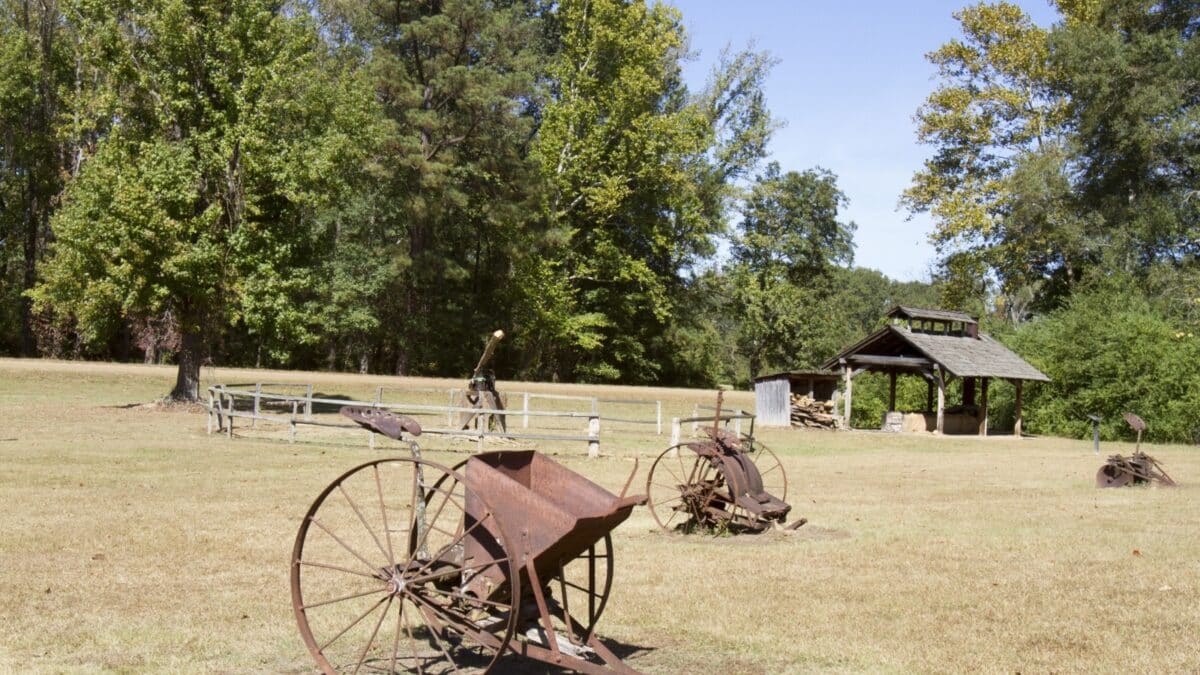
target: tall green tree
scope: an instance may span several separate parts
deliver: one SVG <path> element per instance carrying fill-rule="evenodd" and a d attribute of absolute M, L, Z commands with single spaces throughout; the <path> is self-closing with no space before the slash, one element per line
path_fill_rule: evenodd
<path fill-rule="evenodd" d="M 63 98 L 76 76 L 70 59 L 74 37 L 58 1 L 4 0 L 0 4 L 0 348 L 33 356 L 36 348 L 31 300 L 22 295 L 36 283 L 36 265 L 44 254 L 50 231 L 50 218 L 63 187 L 64 177 L 74 169 L 70 141 L 60 130 L 59 117 L 65 112 Z"/>
<path fill-rule="evenodd" d="M 56 238 L 33 296 L 39 305 L 75 320 L 83 337 L 96 343 L 117 329 L 122 318 L 170 315 L 180 334 L 177 381 L 170 397 L 184 401 L 198 398 L 199 369 L 220 329 L 237 322 L 249 330 L 301 341 L 311 338 L 312 318 L 303 312 L 303 299 L 315 285 L 312 273 L 317 241 L 313 215 L 334 205 L 365 159 L 372 125 L 369 97 L 331 61 L 308 17 L 272 0 L 220 1 L 136 0 L 124 4 L 81 3 L 77 10 L 81 35 L 79 57 L 92 64 L 94 81 L 74 104 L 90 116 L 97 142 L 66 191 L 63 205 L 52 221 Z"/>
<path fill-rule="evenodd" d="M 380 345 L 374 356 L 398 374 L 467 372 L 479 338 L 509 320 L 511 279 L 541 227 L 536 202 L 538 179 L 530 152 L 540 116 L 548 39 L 543 21 L 547 8 L 538 0 L 401 0 L 397 2 L 328 2 L 323 8 L 332 25 L 340 27 L 346 41 L 363 48 L 375 93 L 390 124 L 384 146 L 373 162 L 376 181 L 356 219 L 343 219 L 340 239 L 368 254 L 387 271 L 387 279 L 368 280 L 359 286 L 359 313 L 376 326 L 368 339 Z M 360 253 L 344 258 L 349 273 Z"/>
<path fill-rule="evenodd" d="M 778 163 L 771 163 L 756 181 L 743 207 L 743 218 L 731 248 L 732 260 L 733 308 L 740 320 L 738 341 L 749 360 L 749 377 L 757 377 L 766 366 L 789 367 L 814 364 L 838 347 L 821 328 L 822 322 L 815 318 L 833 315 L 833 270 L 852 264 L 854 223 L 839 220 L 839 211 L 849 203 L 832 173 L 822 169 L 782 173 Z"/>
<path fill-rule="evenodd" d="M 1090 6 L 1087 19 L 1069 22 L 1055 32 L 1052 44 L 1058 86 L 1070 103 L 1070 123 L 1077 151 L 1073 161 L 1079 205 L 1096 223 L 1095 231 L 1106 245 L 1107 266 L 1140 275 L 1158 261 L 1182 262 L 1200 255 L 1200 200 L 1196 199 L 1200 156 L 1195 129 L 1200 110 L 1200 45 L 1195 38 L 1200 12 L 1194 3 L 1139 0 L 1111 0 Z"/>
<path fill-rule="evenodd" d="M 558 4 L 553 18 L 559 28 L 558 58 L 551 65 L 552 94 L 537 141 L 536 153 L 546 185 L 545 212 L 549 228 L 538 262 L 530 268 L 562 301 L 552 309 L 558 318 L 541 320 L 563 331 L 547 344 L 524 343 L 551 372 L 588 380 L 655 381 L 666 346 L 662 339 L 690 267 L 713 252 L 713 237 L 723 232 L 732 182 L 759 162 L 772 126 L 761 96 L 761 82 L 772 62 L 765 55 L 726 53 L 705 90 L 693 96 L 682 83 L 680 65 L 686 43 L 678 11 L 664 4 L 625 0 L 572 0 Z"/>
<path fill-rule="evenodd" d="M 1007 2 L 973 4 L 954 14 L 962 29 L 962 39 L 954 39 L 927 56 L 938 69 L 939 84 L 917 113 L 918 139 L 934 150 L 901 199 L 912 213 L 930 213 L 935 224 L 931 238 L 941 258 L 947 306 L 974 308 L 989 292 L 989 279 L 998 278 L 1001 294 L 1016 293 L 1042 276 L 1066 268 L 1070 277 L 1071 260 L 1037 223 L 1013 214 L 1037 198 L 1048 219 L 1063 219 L 1063 204 L 1024 194 L 1022 177 L 1033 173 L 1056 182 L 1067 172 L 1059 158 L 1064 129 L 1066 100 L 1052 88 L 1055 72 L 1050 57 L 1049 30 L 1036 26 L 1020 6 Z"/>

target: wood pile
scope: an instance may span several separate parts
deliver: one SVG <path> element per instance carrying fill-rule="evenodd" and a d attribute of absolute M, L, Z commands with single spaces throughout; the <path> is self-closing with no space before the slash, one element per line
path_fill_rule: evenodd
<path fill-rule="evenodd" d="M 840 428 L 841 418 L 833 413 L 834 402 L 816 400 L 806 395 L 792 394 L 790 400 L 790 413 L 791 425 L 795 427 L 829 429 Z"/>

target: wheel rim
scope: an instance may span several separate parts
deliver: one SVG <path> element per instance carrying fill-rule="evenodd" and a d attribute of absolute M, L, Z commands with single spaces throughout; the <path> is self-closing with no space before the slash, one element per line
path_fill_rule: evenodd
<path fill-rule="evenodd" d="M 701 457 L 685 449 L 682 444 L 667 449 L 656 458 L 647 477 L 647 504 L 655 521 L 664 531 L 673 532 L 689 523 L 700 524 L 703 515 L 694 508 L 695 501 L 686 501 L 683 486 L 693 486 L 708 477 L 710 466 Z"/>
<path fill-rule="evenodd" d="M 511 610 L 511 597 L 520 597 L 516 562 L 506 553 L 512 549 L 491 508 L 475 493 L 477 519 L 466 517 L 468 483 L 462 475 L 436 463 L 405 458 L 372 461 L 352 469 L 330 484 L 312 504 L 297 534 L 290 570 L 293 606 L 302 637 L 318 665 L 327 673 L 416 672 L 432 675 L 458 671 L 462 666 L 489 670 L 510 642 L 517 617 Z M 464 558 L 468 540 L 483 537 L 501 552 L 498 562 Z M 503 581 L 484 597 L 467 591 L 466 579 L 483 579 L 485 572 Z"/>

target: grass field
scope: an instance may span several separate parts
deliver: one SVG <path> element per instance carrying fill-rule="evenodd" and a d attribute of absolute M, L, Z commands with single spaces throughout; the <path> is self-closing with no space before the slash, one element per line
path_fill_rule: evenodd
<path fill-rule="evenodd" d="M 1200 659 L 1200 451 L 1179 445 L 1149 448 L 1182 487 L 1097 491 L 1092 478 L 1101 461 L 1085 441 L 1057 439 L 951 439 L 866 433 L 768 431 L 759 434 L 783 459 L 791 484 L 787 501 L 810 522 L 795 535 L 720 537 L 663 535 L 642 508 L 615 532 L 616 580 L 599 632 L 646 673 L 919 672 L 1198 672 Z M 363 434 L 301 435 L 304 442 L 289 446 L 275 430 L 239 430 L 237 439 L 206 435 L 203 411 L 142 405 L 167 392 L 174 373 L 170 368 L 10 360 L 0 362 L 0 672 L 310 672 L 314 669 L 292 617 L 288 581 L 290 547 L 306 507 L 343 470 L 395 450 L 365 448 Z M 640 486 L 651 459 L 667 441 L 645 429 L 624 429 L 605 435 L 601 459 L 587 460 L 582 444 L 555 447 L 558 460 L 616 492 L 640 456 Z M 203 375 L 207 381 L 313 382 L 323 390 L 359 396 L 397 378 L 224 370 Z M 602 388 L 603 397 L 665 400 L 672 416 L 712 400 L 711 392 Z M 502 383 L 502 387 L 577 394 L 594 388 Z M 430 449 L 426 458 L 454 464 L 465 455 Z M 412 385 L 445 389 L 461 382 L 429 380 Z M 752 409 L 751 395 L 731 395 L 734 404 Z M 1107 443 L 1103 452 L 1129 452 L 1129 445 Z M 527 664 L 511 662 L 507 672 L 524 672 Z"/>

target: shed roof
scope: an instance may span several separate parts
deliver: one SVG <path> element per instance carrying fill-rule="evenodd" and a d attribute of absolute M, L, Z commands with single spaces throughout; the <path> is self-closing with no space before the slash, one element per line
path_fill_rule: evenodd
<path fill-rule="evenodd" d="M 886 316 L 891 317 L 902 316 L 907 318 L 922 319 L 970 324 L 978 323 L 976 319 L 967 314 L 962 312 L 897 305 L 890 310 Z"/>
<path fill-rule="evenodd" d="M 841 376 L 833 370 L 816 370 L 810 371 L 794 370 L 792 371 L 783 371 L 775 373 L 765 374 L 754 378 L 753 382 L 784 377 L 795 378 L 834 379 L 838 379 Z"/>
<path fill-rule="evenodd" d="M 1009 349 L 986 334 L 980 334 L 978 338 L 968 336 L 933 334 L 910 330 L 907 326 L 888 325 L 858 343 L 847 348 L 823 364 L 822 368 L 834 368 L 843 359 L 852 360 L 856 354 L 876 356 L 924 356 L 949 373 L 958 377 L 987 377 L 1019 380 L 1050 381 L 1048 377 Z"/>

